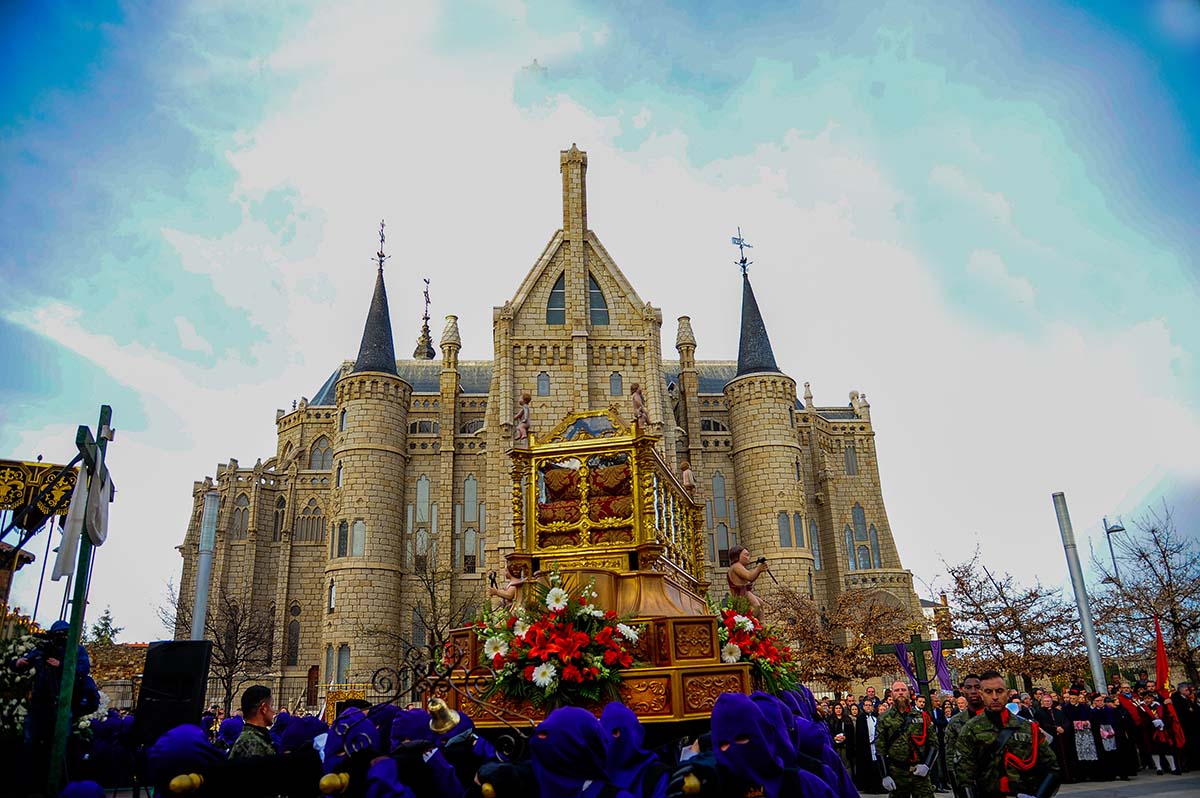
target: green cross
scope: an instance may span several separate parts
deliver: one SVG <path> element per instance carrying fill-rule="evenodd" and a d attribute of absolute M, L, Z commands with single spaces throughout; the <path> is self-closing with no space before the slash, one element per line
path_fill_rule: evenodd
<path fill-rule="evenodd" d="M 925 653 L 932 650 L 931 643 L 924 640 L 919 633 L 914 633 L 911 639 L 907 644 L 907 650 L 913 655 L 914 667 L 918 682 L 918 687 L 926 699 L 926 711 L 932 711 L 933 706 L 929 686 L 928 671 L 926 665 Z M 897 654 L 896 644 L 877 644 L 872 647 L 875 654 Z M 963 648 L 963 643 L 961 639 L 940 640 L 943 652 Z"/>

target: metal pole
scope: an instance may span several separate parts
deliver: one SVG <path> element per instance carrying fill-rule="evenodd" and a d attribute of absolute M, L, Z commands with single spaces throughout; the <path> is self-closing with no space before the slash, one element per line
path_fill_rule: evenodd
<path fill-rule="evenodd" d="M 1119 573 L 1117 564 L 1115 560 L 1115 553 L 1111 538 L 1112 531 L 1111 533 L 1106 517 L 1103 518 L 1104 529 L 1110 551 L 1110 555 L 1114 572 L 1114 580 L 1119 583 Z"/>
<path fill-rule="evenodd" d="M 55 517 L 52 516 L 50 521 L 49 528 L 47 535 L 47 543 L 40 574 L 38 587 L 33 611 L 31 618 L 36 622 L 37 615 L 44 584 L 44 577 L 55 530 Z"/>
<path fill-rule="evenodd" d="M 1089 662 L 1096 692 L 1103 692 L 1099 689 L 1106 686 L 1106 679 L 1094 629 L 1086 587 L 1084 581 L 1076 544 L 1064 494 L 1056 491 L 1052 497 L 1074 592 L 1080 617 L 1081 625 L 1087 648 Z"/>
<path fill-rule="evenodd" d="M 215 530 L 219 505 L 219 494 L 215 491 L 210 491 L 205 494 L 201 520 L 197 574 L 190 635 L 190 640 L 203 640 L 213 556 L 215 544 Z"/>

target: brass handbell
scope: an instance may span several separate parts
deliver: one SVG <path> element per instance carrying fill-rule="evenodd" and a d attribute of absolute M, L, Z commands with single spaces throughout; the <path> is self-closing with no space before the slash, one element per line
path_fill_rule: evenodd
<path fill-rule="evenodd" d="M 461 719 L 460 713 L 448 707 L 443 699 L 434 697 L 429 701 L 428 710 L 431 716 L 430 730 L 439 735 L 448 732 L 460 723 Z"/>

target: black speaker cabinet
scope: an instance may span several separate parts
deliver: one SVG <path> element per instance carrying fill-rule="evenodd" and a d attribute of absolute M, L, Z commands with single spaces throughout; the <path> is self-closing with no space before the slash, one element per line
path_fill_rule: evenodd
<path fill-rule="evenodd" d="M 184 723 L 199 724 L 205 700 L 212 645 L 210 641 L 157 641 L 149 644 L 135 715 L 135 733 L 139 742 L 149 745 L 168 730 Z"/>

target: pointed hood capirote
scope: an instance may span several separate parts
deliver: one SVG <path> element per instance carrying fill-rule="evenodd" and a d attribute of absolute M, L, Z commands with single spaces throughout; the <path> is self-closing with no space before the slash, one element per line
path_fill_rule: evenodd
<path fill-rule="evenodd" d="M 382 265 L 380 266 L 371 303 L 369 308 L 358 355 L 353 369 L 353 373 L 366 372 L 379 372 L 397 375 L 395 353 L 385 284 Z"/>

